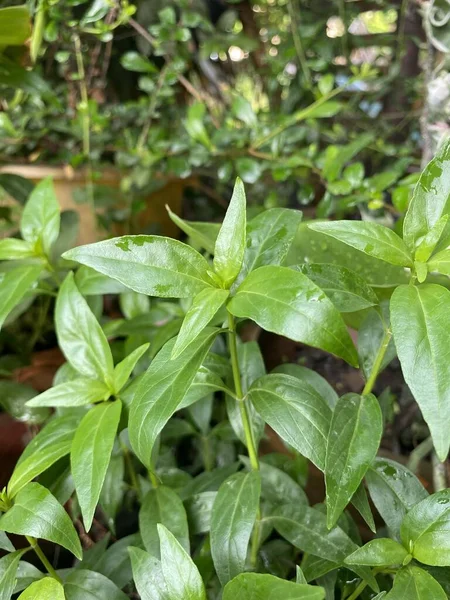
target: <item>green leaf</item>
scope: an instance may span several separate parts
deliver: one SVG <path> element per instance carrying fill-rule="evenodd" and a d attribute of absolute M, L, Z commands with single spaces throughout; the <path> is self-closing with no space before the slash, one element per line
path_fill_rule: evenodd
<path fill-rule="evenodd" d="M 286 363 L 281 365 L 280 365 L 273 370 L 273 373 L 281 373 L 292 376 L 312 386 L 315 390 L 327 403 L 329 407 L 333 410 L 338 400 L 338 395 L 329 383 L 320 375 L 316 372 L 310 369 L 297 364 L 292 364 Z"/>
<path fill-rule="evenodd" d="M 244 187 L 242 180 L 237 178 L 230 203 L 215 244 L 214 261 L 214 268 L 216 273 L 220 278 L 226 288 L 229 288 L 239 274 L 243 263 L 246 244 L 246 199 Z"/>
<path fill-rule="evenodd" d="M 101 380 L 111 387 L 114 367 L 111 351 L 107 340 L 100 325 L 74 282 L 73 273 L 69 273 L 59 291 L 55 309 L 55 322 L 59 345 L 70 364 L 84 376 Z"/>
<path fill-rule="evenodd" d="M 190 530 L 193 535 L 196 535 L 210 532 L 211 526 L 211 518 L 212 510 L 217 493 L 216 491 L 205 491 L 190 497 L 185 504 Z"/>
<path fill-rule="evenodd" d="M 141 600 L 169 600 L 168 593 L 162 570 L 161 562 L 157 558 L 138 548 L 130 547 L 129 550 L 133 573 L 133 578 L 138 592 L 140 596 Z"/>
<path fill-rule="evenodd" d="M 203 582 L 199 572 L 197 568 L 191 559 L 173 535 L 162 525 L 158 525 L 158 532 L 160 539 L 160 547 L 162 571 L 166 584 L 168 592 L 168 600 L 206 600 L 206 594 Z"/>
<path fill-rule="evenodd" d="M 405 467 L 389 459 L 376 458 L 366 474 L 366 480 L 372 501 L 391 532 L 395 537 L 399 537 L 401 523 L 406 513 L 416 504 L 428 496 L 427 492 L 414 474 Z"/>
<path fill-rule="evenodd" d="M 19 600 L 66 600 L 63 586 L 55 579 L 51 577 L 45 577 L 42 579 L 33 583 L 19 596 Z"/>
<path fill-rule="evenodd" d="M 30 483 L 18 493 L 15 499 L 14 504 L 0 519 L 0 529 L 10 533 L 21 535 L 26 535 L 47 540 L 63 546 L 81 560 L 82 556 L 82 549 L 75 529 L 70 518 L 64 509 L 49 491 L 37 483 Z"/>
<path fill-rule="evenodd" d="M 402 239 L 395 233 L 391 230 L 377 223 L 362 221 L 350 221 L 342 220 L 335 222 L 323 222 L 310 224 L 309 227 L 315 231 L 325 234 L 369 255 L 394 265 L 411 267 L 413 263 L 412 257 Z"/>
<path fill-rule="evenodd" d="M 101 273 L 119 281 L 134 291 L 152 296 L 174 298 L 193 297 L 205 288 L 213 286 L 208 274 L 209 266 L 206 260 L 194 249 L 178 241 L 164 237 L 139 235 L 141 236 L 125 236 L 75 248 L 64 254 L 64 258 L 76 261 L 93 268 Z"/>
<path fill-rule="evenodd" d="M 150 298 L 146 295 L 131 291 L 120 293 L 119 302 L 121 311 L 127 319 L 131 319 L 140 315 L 148 313 L 150 309 Z"/>
<path fill-rule="evenodd" d="M 169 340 L 158 354 L 141 380 L 130 409 L 129 426 L 130 442 L 136 454 L 148 469 L 150 468 L 152 450 L 157 437 L 168 420 L 178 408 L 187 392 L 211 345 L 218 332 L 217 329 L 207 328 L 198 336 L 196 344 L 189 345 L 176 359 L 169 360 L 176 340 Z"/>
<path fill-rule="evenodd" d="M 4 556 L 0 560 L 0 600 L 10 600 L 15 587 L 16 577 L 20 559 L 26 550 L 20 550 Z"/>
<path fill-rule="evenodd" d="M 450 330 L 442 325 L 447 321 L 450 308 L 450 292 L 441 286 L 434 284 L 425 284 L 420 286 L 400 286 L 395 290 L 391 300 L 391 323 L 398 355 L 405 380 L 418 404 L 428 425 L 438 457 L 444 462 L 450 446 L 450 364 L 446 357 L 450 343 Z"/>
<path fill-rule="evenodd" d="M 394 540 L 387 538 L 378 538 L 369 542 L 362 547 L 358 549 L 345 559 L 346 565 L 355 565 L 376 566 L 385 567 L 393 565 L 402 565 L 409 555 L 403 546 Z"/>
<path fill-rule="evenodd" d="M 182 502 L 177 493 L 170 488 L 165 486 L 160 486 L 157 488 L 149 491 L 145 497 L 139 513 L 139 528 L 146 550 L 153 556 L 160 559 L 160 546 L 157 528 L 157 524 L 162 524 L 171 532 L 186 551 L 189 552 L 189 533 L 186 512 Z"/>
<path fill-rule="evenodd" d="M 111 545 L 101 557 L 95 566 L 96 571 L 107 577 L 121 589 L 132 581 L 132 568 L 128 550 L 131 545 L 143 545 L 139 532 L 122 538 Z"/>
<path fill-rule="evenodd" d="M 31 36 L 31 20 L 29 11 L 26 5 L 22 5 L 20 6 L 11 6 L 0 9 L 0 42 L 2 47 L 11 46 L 22 46 Z"/>
<path fill-rule="evenodd" d="M 269 502 L 274 506 L 285 503 L 303 503 L 308 506 L 308 499 L 303 489 L 290 475 L 273 465 L 266 463 L 263 458 L 260 462 L 261 497 Z M 240 459 L 249 471 L 251 467 L 248 457 L 241 456 Z"/>
<path fill-rule="evenodd" d="M 75 274 L 75 282 L 80 293 L 84 296 L 97 295 L 129 293 L 129 289 L 119 282 L 94 270 L 93 268 L 83 265 L 78 268 Z"/>
<path fill-rule="evenodd" d="M 5 379 L 0 381 L 0 404 L 5 411 L 16 420 L 25 421 L 31 424 L 39 424 L 47 420 L 50 415 L 50 411 L 46 409 L 32 409 L 27 406 L 27 401 L 36 396 L 37 394 L 33 388 L 25 384 L 19 383 L 15 381 Z"/>
<path fill-rule="evenodd" d="M 137 52 L 133 51 L 129 51 L 121 56 L 120 63 L 124 69 L 135 72 L 144 73 L 155 73 L 156 69 L 155 65 L 147 58 L 143 55 Z M 107 10 L 109 9 L 109 5 L 106 2 Z"/>
<path fill-rule="evenodd" d="M 416 185 L 403 225 L 403 237 L 411 251 L 418 247 L 422 241 L 443 215 L 450 215 L 450 143 L 447 142 L 427 166 L 421 175 Z"/>
<path fill-rule="evenodd" d="M 119 363 L 115 366 L 113 375 L 114 387 L 115 392 L 117 395 L 128 381 L 139 360 L 149 348 L 150 344 L 146 343 L 138 347 Z"/>
<path fill-rule="evenodd" d="M 281 579 L 272 575 L 253 573 L 242 573 L 226 585 L 223 596 L 223 600 L 321 600 L 325 599 L 325 591 L 323 588 L 305 584 L 299 584 Z"/>
<path fill-rule="evenodd" d="M 349 393 L 340 398 L 335 408 L 332 419 L 327 444 L 325 473 L 327 508 L 327 523 L 329 528 L 333 527 L 358 488 L 367 470 L 377 454 L 383 431 L 383 422 L 381 410 L 378 401 L 372 394 L 364 395 Z"/>
<path fill-rule="evenodd" d="M 121 506 L 125 492 L 124 479 L 125 466 L 123 454 L 113 455 L 109 463 L 99 500 L 99 502 L 107 516 L 109 526 L 112 532 L 115 533 L 115 518 Z"/>
<path fill-rule="evenodd" d="M 0 240 L 0 260 L 11 260 L 27 258 L 34 256 L 34 251 L 32 245 L 28 242 L 15 238 L 7 238 Z"/>
<path fill-rule="evenodd" d="M 189 106 L 185 126 L 190 137 L 195 141 L 199 142 L 209 149 L 212 149 L 212 144 L 204 124 L 206 109 L 205 105 L 200 102 L 196 102 Z"/>
<path fill-rule="evenodd" d="M 77 429 L 73 440 L 71 452 L 71 468 L 79 503 L 86 531 L 90 530 L 95 511 L 100 495 L 109 463 L 120 419 L 122 405 L 119 399 L 110 403 L 103 403 L 92 408 L 82 419 Z"/>
<path fill-rule="evenodd" d="M 15 548 L 14 547 L 5 533 L 6 532 L 0 531 L 0 548 L 1 550 L 5 550 L 7 552 L 14 552 Z"/>
<path fill-rule="evenodd" d="M 225 303 L 229 295 L 229 291 L 215 288 L 207 288 L 201 292 L 194 298 L 193 302 L 184 319 L 173 349 L 171 358 L 175 359 L 185 350 L 187 346 L 197 339 L 198 336 L 210 322 L 219 310 Z"/>
<path fill-rule="evenodd" d="M 365 487 L 362 481 L 358 488 L 354 494 L 351 501 L 352 504 L 360 514 L 373 533 L 376 533 L 376 527 L 371 508 Z"/>
<path fill-rule="evenodd" d="M 107 399 L 111 392 L 106 384 L 96 379 L 89 379 L 80 377 L 80 378 L 57 385 L 40 394 L 27 402 L 27 406 L 36 407 L 72 407 L 81 406 Z"/>
<path fill-rule="evenodd" d="M 450 249 L 445 249 L 432 256 L 427 265 L 429 271 L 432 272 L 436 271 L 437 272 L 445 275 L 450 276 Z"/>
<path fill-rule="evenodd" d="M 215 247 L 216 240 L 221 227 L 220 223 L 198 222 L 188 221 L 183 219 L 171 211 L 171 209 L 166 204 L 166 209 L 171 219 L 194 243 L 203 248 L 210 254 L 213 255 Z"/>
<path fill-rule="evenodd" d="M 291 269 L 278 266 L 265 266 L 251 272 L 241 284 L 227 308 L 235 316 L 249 318 L 266 330 L 285 336 L 293 340 L 317 347 L 341 357 L 353 366 L 357 366 L 357 355 L 349 334 L 340 314 L 323 291 L 304 275 Z M 270 280 L 270 286 L 266 283 Z"/>
<path fill-rule="evenodd" d="M 446 227 L 449 215 L 445 214 L 439 219 L 419 244 L 415 253 L 415 260 L 423 262 L 427 262 L 438 243 Z"/>
<path fill-rule="evenodd" d="M 22 237 L 28 242 L 34 245 L 37 251 L 41 249 L 48 257 L 53 243 L 58 239 L 60 224 L 60 208 L 56 197 L 52 179 L 46 178 L 36 185 L 31 193 L 22 213 L 21 223 L 20 225 Z"/>
<path fill-rule="evenodd" d="M 297 548 L 306 553 L 314 555 L 327 561 L 333 563 L 333 568 L 337 568 L 343 564 L 346 557 L 357 549 L 356 545 L 340 527 L 336 526 L 328 530 L 326 518 L 319 510 L 296 503 L 294 504 L 286 504 L 277 508 L 270 519 L 279 534 Z M 366 580 L 373 589 L 378 591 L 376 582 L 369 568 L 358 566 L 349 566 L 353 571 Z"/>
<path fill-rule="evenodd" d="M 239 275 L 239 281 L 243 280 L 247 274 L 259 267 L 266 265 L 281 265 L 285 260 L 298 229 L 302 216 L 301 211 L 282 208 L 274 208 L 265 211 L 251 220 L 247 227 L 247 239 L 242 269 Z"/>
<path fill-rule="evenodd" d="M 247 99 L 242 96 L 234 96 L 231 109 L 234 116 L 235 116 L 249 127 L 254 127 L 257 123 L 257 118 L 251 104 Z"/>
<path fill-rule="evenodd" d="M 25 486 L 36 477 L 46 470 L 62 457 L 69 454 L 71 446 L 71 440 L 69 439 L 58 443 L 53 443 L 40 450 L 37 451 L 19 464 L 15 469 L 9 481 L 7 489 L 8 497 L 12 499 Z"/>
<path fill-rule="evenodd" d="M 69 414 L 68 415 L 58 416 L 51 419 L 35 437 L 31 440 L 22 453 L 17 463 L 17 467 L 34 455 L 45 451 L 53 445 L 57 445 L 66 442 L 70 442 L 73 438 L 79 419 L 77 415 Z"/>
<path fill-rule="evenodd" d="M 0 185 L 5 191 L 5 192 L 20 204 L 23 205 L 25 204 L 34 187 L 34 183 L 28 179 L 13 173 L 0 173 Z"/>
<path fill-rule="evenodd" d="M 416 566 L 409 566 L 402 569 L 396 574 L 392 590 L 385 596 L 385 600 L 447 600 L 447 596 L 438 582 L 428 573 L 424 570 Z"/>
<path fill-rule="evenodd" d="M 249 542 L 258 511 L 261 486 L 260 476 L 258 472 L 253 471 L 249 473 L 235 473 L 220 486 L 212 510 L 210 539 L 212 556 L 217 575 L 223 586 L 237 575 L 245 570 L 245 564 Z"/>
<path fill-rule="evenodd" d="M 0 272 L 0 296 L 2 300 L 0 306 L 0 329 L 3 325 L 5 320 L 13 309 L 19 304 L 26 294 L 33 286 L 38 279 L 43 269 L 42 265 L 31 265 L 14 268 L 8 271 Z"/>
<path fill-rule="evenodd" d="M 401 538 L 404 545 L 416 559 L 422 563 L 433 566 L 450 566 L 450 489 L 445 489 L 427 497 L 413 507 L 404 518 L 401 528 Z"/>
<path fill-rule="evenodd" d="M 65 580 L 64 589 L 66 600 L 128 600 L 128 596 L 123 593 L 114 583 L 104 576 L 99 573 L 82 569 L 78 569 L 72 571 Z"/>
<path fill-rule="evenodd" d="M 378 304 L 379 301 L 372 289 L 358 274 L 345 267 L 341 267 L 331 264 L 305 264 L 296 268 L 305 275 L 324 291 L 336 307 L 341 312 L 353 312 L 365 309 Z"/>
<path fill-rule="evenodd" d="M 278 434 L 286 442 L 312 461 L 319 469 L 324 470 L 327 438 L 331 421 L 332 413 L 326 402 L 310 384 L 289 375 L 279 374 L 270 374 L 259 379 L 250 388 L 248 396 L 257 410 L 263 418 Z"/>

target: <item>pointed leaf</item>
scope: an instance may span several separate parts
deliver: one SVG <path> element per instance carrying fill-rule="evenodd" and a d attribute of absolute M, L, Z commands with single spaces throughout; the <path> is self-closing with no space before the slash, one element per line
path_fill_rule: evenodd
<path fill-rule="evenodd" d="M 356 351 L 340 314 L 323 291 L 304 275 L 291 269 L 277 266 L 265 266 L 251 272 L 238 288 L 236 294 L 228 305 L 228 309 L 234 316 L 250 318 L 266 330 L 285 336 L 293 340 L 317 347 L 341 357 L 353 366 L 357 365 Z"/>
<path fill-rule="evenodd" d="M 343 220 L 335 222 L 323 222 L 310 224 L 309 227 L 315 231 L 319 232 L 332 237 L 348 245 L 369 255 L 394 265 L 411 267 L 413 262 L 410 254 L 402 239 L 393 231 L 377 223 L 365 221 L 350 221 Z"/>
<path fill-rule="evenodd" d="M 445 275 L 450 276 L 450 249 L 445 249 L 432 256 L 427 264 L 429 272 L 437 272 Z"/>
<path fill-rule="evenodd" d="M 431 575 L 422 569 L 416 566 L 409 566 L 402 569 L 396 574 L 392 590 L 385 596 L 385 600 L 447 600 L 447 596 L 441 586 Z"/>
<path fill-rule="evenodd" d="M 442 216 L 450 214 L 450 143 L 447 142 L 430 162 L 422 173 L 416 185 L 403 225 L 404 240 L 411 250 L 418 246 L 422 240 L 436 224 Z"/>
<path fill-rule="evenodd" d="M 66 600 L 63 586 L 55 579 L 51 577 L 45 577 L 42 579 L 33 583 L 20 595 L 18 600 Z"/>
<path fill-rule="evenodd" d="M 114 583 L 104 576 L 99 573 L 82 569 L 78 569 L 72 571 L 65 580 L 64 589 L 66 600 L 128 600 L 128 596 L 123 593 Z"/>
<path fill-rule="evenodd" d="M 15 587 L 16 577 L 20 559 L 26 550 L 20 550 L 7 555 L 0 559 L 0 600 L 10 600 Z"/>
<path fill-rule="evenodd" d="M 215 247 L 216 240 L 222 224 L 217 223 L 201 222 L 193 222 L 182 219 L 170 210 L 170 209 L 166 204 L 166 208 L 171 219 L 195 244 L 205 249 L 209 254 L 213 255 Z"/>
<path fill-rule="evenodd" d="M 120 418 L 122 405 L 119 399 L 110 403 L 103 403 L 91 409 L 82 419 L 77 429 L 73 440 L 71 452 L 71 468 L 79 503 L 86 531 L 90 530 L 96 507 L 97 506 L 109 463 Z"/>
<path fill-rule="evenodd" d="M 347 268 L 331 264 L 319 264 L 305 264 L 298 267 L 298 270 L 304 274 L 326 293 L 329 298 L 340 312 L 352 312 L 366 309 L 379 303 L 377 296 L 369 285 L 356 273 Z"/>
<path fill-rule="evenodd" d="M 328 437 L 326 457 L 325 475 L 327 506 L 327 523 L 330 528 L 335 525 L 339 517 L 358 488 L 367 470 L 377 454 L 383 431 L 383 423 L 381 410 L 377 399 L 371 394 L 363 396 L 356 394 L 347 394 L 340 398 L 335 408 Z"/>
<path fill-rule="evenodd" d="M 21 232 L 23 239 L 33 244 L 38 243 L 46 255 L 49 255 L 51 247 L 58 237 L 60 225 L 60 210 L 51 178 L 46 178 L 36 185 L 30 195 L 22 213 L 21 224 Z"/>
<path fill-rule="evenodd" d="M 177 359 L 169 360 L 176 340 L 169 340 L 158 354 L 141 380 L 130 409 L 129 426 L 130 442 L 136 454 L 145 465 L 150 469 L 152 449 L 157 437 L 168 420 L 178 408 L 187 392 L 213 341 L 218 332 L 217 329 L 207 328 L 199 335 L 196 343 L 187 347 Z"/>
<path fill-rule="evenodd" d="M 131 319 L 140 315 L 148 313 L 150 309 L 150 298 L 146 295 L 131 291 L 120 293 L 119 300 L 120 308 L 123 314 L 127 319 Z"/>
<path fill-rule="evenodd" d="M 212 282 L 208 274 L 209 266 L 205 259 L 194 249 L 178 241 L 165 237 L 140 235 L 142 236 L 124 236 L 73 249 L 62 256 L 67 259 L 76 261 L 93 268 L 103 274 L 117 280 L 136 292 L 158 297 L 181 298 L 194 296 L 204 289 L 211 286 Z"/>
<path fill-rule="evenodd" d="M 5 533 L 6 532 L 0 531 L 0 548 L 1 550 L 5 550 L 7 552 L 14 552 L 15 549 L 13 545 Z"/>
<path fill-rule="evenodd" d="M 82 556 L 80 541 L 70 518 L 63 508 L 49 491 L 37 483 L 30 483 L 18 493 L 11 509 L 0 518 L 0 529 L 12 533 L 40 538 L 56 543 L 66 548 L 81 560 Z"/>
<path fill-rule="evenodd" d="M 434 284 L 426 284 L 419 286 L 398 286 L 391 299 L 391 323 L 398 355 L 405 380 L 418 404 L 429 427 L 438 456 L 443 461 L 447 456 L 450 445 L 450 364 L 446 357 L 450 343 L 450 330 L 442 325 L 447 321 L 450 308 L 450 292 L 441 286 Z"/>
<path fill-rule="evenodd" d="M 46 470 L 61 458 L 70 452 L 72 441 L 70 439 L 57 443 L 53 443 L 34 453 L 16 467 L 9 481 L 7 489 L 8 497 L 13 498 L 24 487 L 31 481 Z"/>
<path fill-rule="evenodd" d="M 89 379 L 80 377 L 80 378 L 57 385 L 40 394 L 27 402 L 27 406 L 36 407 L 74 407 L 86 405 L 107 399 L 110 395 L 110 391 L 106 384 L 96 379 Z"/>
<path fill-rule="evenodd" d="M 324 470 L 327 438 L 331 421 L 332 413 L 329 407 L 323 399 L 311 385 L 289 375 L 279 374 L 270 374 L 259 379 L 250 388 L 248 396 L 257 410 L 268 424 L 279 434 L 282 439 L 312 461 L 319 469 Z"/>
<path fill-rule="evenodd" d="M 97 320 L 83 297 L 76 286 L 73 277 L 73 273 L 69 273 L 59 291 L 55 309 L 55 322 L 59 345 L 71 365 L 84 376 L 101 380 L 108 384 L 112 382 L 113 371 L 113 361 L 108 342 Z"/>
<path fill-rule="evenodd" d="M 385 341 L 385 337 L 389 326 L 389 314 L 383 314 L 382 316 L 378 310 L 370 310 L 360 325 L 358 332 L 358 352 L 360 365 L 366 380 L 369 378 L 373 371 L 375 362 L 381 347 Z M 378 373 L 382 372 L 393 359 L 396 355 L 396 350 L 394 341 L 391 337 L 381 364 L 378 368 Z"/>
<path fill-rule="evenodd" d="M 369 527 L 372 532 L 376 533 L 376 527 L 371 508 L 369 502 L 366 490 L 363 482 L 362 482 L 353 496 L 351 502 L 356 509 Z"/>
<path fill-rule="evenodd" d="M 42 272 L 44 266 L 38 265 L 30 265 L 15 268 L 4 272 L 0 272 L 0 294 L 1 298 L 0 311 L 0 329 L 9 314 L 22 300 L 28 291 L 30 291 Z"/>
<path fill-rule="evenodd" d="M 249 473 L 237 473 L 225 481 L 220 487 L 214 503 L 211 518 L 211 551 L 216 571 L 222 586 L 239 574 L 244 571 L 249 541 L 258 512 L 261 484 L 259 472 L 254 471 Z"/>
<path fill-rule="evenodd" d="M 366 479 L 371 498 L 390 531 L 395 537 L 399 537 L 400 526 L 405 515 L 413 506 L 428 496 L 423 486 L 413 473 L 400 464 L 388 459 L 376 458 L 366 474 Z"/>
<path fill-rule="evenodd" d="M 138 592 L 140 596 L 141 600 L 169 600 L 168 593 L 160 561 L 143 550 L 130 546 L 129 551 L 133 573 L 133 578 Z"/>
<path fill-rule="evenodd" d="M 306 367 L 296 364 L 285 363 L 276 367 L 273 371 L 273 373 L 281 373 L 292 376 L 312 386 L 316 391 L 327 403 L 329 407 L 333 410 L 338 400 L 338 396 L 332 386 L 327 382 L 325 378 L 320 375 L 315 371 Z"/>
<path fill-rule="evenodd" d="M 325 591 L 323 588 L 305 584 L 301 584 L 283 580 L 272 575 L 253 573 L 245 573 L 240 575 L 227 584 L 224 591 L 223 600 L 314 600 L 321 600 L 325 599 Z"/>
<path fill-rule="evenodd" d="M 229 295 L 229 291 L 215 288 L 207 288 L 201 292 L 195 297 L 191 306 L 186 314 L 184 320 L 172 351 L 172 359 L 177 358 L 189 344 L 196 340 L 198 336 L 210 322 L 226 301 Z"/>
<path fill-rule="evenodd" d="M 160 539 L 160 548 L 162 569 L 168 592 L 168 599 L 173 600 L 206 600 L 206 594 L 203 582 L 198 569 L 189 556 L 171 533 L 162 525 L 158 525 L 158 531 Z"/>
<path fill-rule="evenodd" d="M 246 199 L 244 187 L 242 180 L 237 178 L 231 200 L 221 228 L 218 235 L 215 246 L 214 259 L 214 268 L 216 273 L 221 279 L 225 287 L 229 288 L 238 275 L 242 266 L 246 244 Z"/>
<path fill-rule="evenodd" d="M 450 489 L 445 489 L 424 499 L 413 507 L 404 518 L 401 528 L 401 538 L 404 545 L 417 560 L 424 564 L 435 566 L 450 566 Z"/>
<path fill-rule="evenodd" d="M 409 555 L 403 546 L 394 540 L 387 538 L 379 538 L 369 542 L 354 552 L 344 560 L 347 565 L 354 565 L 377 566 L 385 567 L 393 565 L 402 565 Z"/>
<path fill-rule="evenodd" d="M 415 253 L 415 260 L 423 262 L 427 262 L 438 243 L 446 227 L 449 216 L 450 215 L 446 214 L 441 217 L 429 231 L 419 244 Z"/>
<path fill-rule="evenodd" d="M 119 363 L 115 366 L 113 375 L 114 385 L 114 389 L 117 395 L 128 381 L 136 365 L 140 359 L 149 348 L 150 344 L 146 343 L 138 347 Z"/>
<path fill-rule="evenodd" d="M 177 493 L 170 488 L 165 486 L 160 486 L 157 488 L 149 491 L 145 497 L 139 513 L 139 527 L 146 550 L 153 556 L 160 559 L 160 546 L 157 525 L 162 524 L 171 532 L 186 551 L 189 551 L 189 533 L 186 512 L 182 502 Z"/>

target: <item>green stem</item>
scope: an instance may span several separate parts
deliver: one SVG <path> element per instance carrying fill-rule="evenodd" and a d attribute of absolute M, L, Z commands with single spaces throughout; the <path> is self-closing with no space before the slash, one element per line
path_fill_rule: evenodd
<path fill-rule="evenodd" d="M 388 329 L 385 333 L 383 340 L 376 357 L 373 366 L 372 371 L 364 387 L 362 394 L 365 395 L 371 393 L 378 375 L 388 347 L 392 336 L 392 332 Z"/>
<path fill-rule="evenodd" d="M 367 582 L 363 581 L 362 581 L 352 594 L 346 599 L 349 600 L 354 600 L 360 596 L 360 595 L 368 585 Z"/>
<path fill-rule="evenodd" d="M 208 435 L 202 435 L 201 438 L 202 455 L 205 471 L 209 472 L 212 471 L 214 465 L 213 458 L 211 451 L 211 447 L 209 437 Z"/>
<path fill-rule="evenodd" d="M 47 295 L 43 297 L 42 302 L 32 336 L 29 343 L 29 352 L 31 353 L 33 350 L 35 345 L 39 339 L 42 333 L 48 313 L 50 307 L 51 299 L 51 295 Z"/>
<path fill-rule="evenodd" d="M 83 154 L 87 163 L 86 184 L 90 206 L 94 216 L 95 216 L 94 190 L 93 185 L 93 175 L 91 157 L 90 122 L 89 103 L 89 99 L 85 72 L 80 38 L 78 34 L 74 34 L 73 37 L 79 82 L 80 86 L 81 103 L 79 105 L 79 110 L 82 120 L 83 142 Z"/>
<path fill-rule="evenodd" d="M 62 581 L 49 561 L 39 546 L 36 538 L 29 536 L 25 536 L 28 542 L 46 569 L 49 574 L 50 575 L 59 582 L 62 583 Z"/>
<path fill-rule="evenodd" d="M 228 312 L 229 333 L 228 334 L 233 376 L 236 394 L 238 398 L 238 403 L 240 410 L 245 436 L 248 451 L 251 464 L 253 470 L 259 470 L 259 463 L 249 415 L 248 408 L 244 399 L 242 387 L 237 351 L 237 346 L 235 324 L 234 317 Z"/>
<path fill-rule="evenodd" d="M 402 0 L 400 10 L 398 16 L 398 27 L 397 50 L 397 61 L 400 62 L 403 57 L 405 49 L 405 35 L 406 15 L 408 4 L 408 0 Z"/>
<path fill-rule="evenodd" d="M 151 467 L 148 472 L 149 474 L 150 480 L 152 484 L 155 489 L 159 487 L 160 483 L 158 478 L 154 470 L 153 465 L 151 465 Z"/>
<path fill-rule="evenodd" d="M 308 89 L 312 88 L 312 84 L 311 73 L 307 61 L 303 46 L 302 38 L 301 38 L 299 25 L 297 21 L 293 0 L 288 1 L 288 8 L 290 16 L 291 24 L 291 31 L 295 49 Z"/>
<path fill-rule="evenodd" d="M 345 0 L 339 0 L 339 15 L 342 21 L 344 28 L 344 34 L 342 38 L 342 43 L 343 53 L 346 59 L 349 60 L 350 56 L 348 40 L 348 31 L 346 19 Z"/>
<path fill-rule="evenodd" d="M 140 485 L 132 460 L 130 453 L 126 445 L 120 440 L 120 445 L 121 445 L 124 457 L 125 462 L 129 475 L 131 483 L 132 488 L 134 489 L 139 500 L 142 500 L 142 493 Z"/>
<path fill-rule="evenodd" d="M 433 442 L 431 437 L 428 437 L 417 446 L 411 453 L 407 466 L 413 473 L 417 473 L 420 463 L 424 458 L 430 454 L 433 449 Z"/>

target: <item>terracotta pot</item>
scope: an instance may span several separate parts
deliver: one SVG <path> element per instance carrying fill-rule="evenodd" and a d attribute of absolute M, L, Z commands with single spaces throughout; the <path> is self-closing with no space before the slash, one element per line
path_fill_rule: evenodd
<path fill-rule="evenodd" d="M 105 237 L 105 232 L 98 230 L 96 220 L 89 205 L 85 203 L 79 204 L 74 201 L 74 192 L 86 186 L 86 172 L 82 170 L 75 170 L 68 166 L 22 165 L 7 165 L 0 168 L 0 173 L 9 173 L 18 175 L 31 180 L 36 183 L 47 177 L 52 177 L 59 202 L 62 210 L 74 210 L 78 212 L 80 219 L 80 227 L 77 245 L 94 242 Z M 169 204 L 172 210 L 177 214 L 181 214 L 183 193 L 185 188 L 194 182 L 190 179 L 171 179 L 165 180 L 161 179 L 162 186 L 145 199 L 146 207 L 139 216 L 139 230 L 144 231 L 151 225 L 155 225 L 159 233 L 173 237 L 178 237 L 180 232 L 170 219 L 165 208 L 165 204 Z M 119 170 L 111 169 L 103 169 L 101 179 L 96 179 L 95 184 L 109 186 L 116 189 L 120 188 L 121 174 Z M 113 233 L 121 236 L 124 232 L 118 224 Z"/>

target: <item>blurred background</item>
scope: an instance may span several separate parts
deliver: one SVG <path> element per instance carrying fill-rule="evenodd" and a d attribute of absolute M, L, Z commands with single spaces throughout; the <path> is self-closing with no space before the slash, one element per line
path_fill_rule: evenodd
<path fill-rule="evenodd" d="M 130 232 L 153 232 L 179 235 L 163 205 L 193 221 L 222 219 L 236 174 L 244 180 L 252 212 L 279 205 L 299 208 L 312 218 L 338 217 L 375 219 L 399 227 L 420 167 L 448 135 L 450 104 L 449 68 L 450 16 L 448 0 L 321 0 L 143 0 L 132 3 L 127 0 L 30 0 L 25 6 L 18 2 L 0 2 L 0 136 L 1 234 L 11 231 L 32 183 L 52 174 L 63 208 L 77 211 L 82 227 L 71 235 L 79 242 Z"/>

